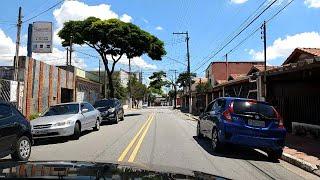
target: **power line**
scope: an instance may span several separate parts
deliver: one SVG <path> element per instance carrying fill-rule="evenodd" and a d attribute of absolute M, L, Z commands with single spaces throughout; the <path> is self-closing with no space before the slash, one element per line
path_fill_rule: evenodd
<path fill-rule="evenodd" d="M 270 18 L 265 22 L 269 22 L 270 21 L 283 11 L 283 10 L 291 4 L 294 0 L 292 0 L 288 3 L 275 14 Z"/>
<path fill-rule="evenodd" d="M 181 64 L 185 66 L 188 66 L 184 63 L 179 61 L 179 60 L 172 58 L 168 56 L 165 56 L 166 58 L 173 61 Z"/>
<path fill-rule="evenodd" d="M 194 70 L 195 71 L 196 71 L 202 67 L 204 64 L 205 66 L 206 61 L 208 61 L 213 58 L 219 53 L 227 46 L 236 38 L 244 31 L 255 21 L 267 10 L 278 0 L 275 0 L 271 3 L 261 12 L 252 20 L 251 20 L 249 24 L 247 25 L 230 40 L 221 48 L 215 53 L 207 59 L 205 59 L 203 60 L 201 65 Z"/>
<path fill-rule="evenodd" d="M 59 5 L 63 2 L 65 1 L 63 0 L 60 1 L 47 9 L 43 11 L 28 19 L 22 22 L 25 23 L 43 14 L 54 8 Z"/>
<path fill-rule="evenodd" d="M 269 1 L 270 0 L 265 0 L 264 2 L 259 5 L 257 9 L 242 22 L 236 30 L 235 30 L 228 36 L 227 36 L 223 42 L 220 43 L 223 44 L 229 39 L 236 33 L 238 29 L 241 29 L 244 25 L 244 24 L 248 22 L 250 18 L 254 17 L 256 14 L 265 3 Z M 219 46 L 217 46 L 217 48 L 210 52 L 207 56 L 203 58 L 203 60 L 208 58 L 212 52 L 213 53 L 216 49 L 218 49 Z M 222 32 L 225 32 L 223 31 L 218 34 L 220 35 L 219 36 L 223 33 Z M 213 42 L 209 43 L 212 44 L 212 43 Z"/>
<path fill-rule="evenodd" d="M 256 33 L 261 27 L 259 27 L 256 29 L 241 41 L 233 48 L 225 54 L 229 54 L 231 53 L 239 47 L 246 41 Z M 265 22 L 268 22 L 270 21 L 278 15 L 287 7 L 295 0 L 292 0 L 289 2 L 283 7 L 275 14 L 270 18 Z"/>

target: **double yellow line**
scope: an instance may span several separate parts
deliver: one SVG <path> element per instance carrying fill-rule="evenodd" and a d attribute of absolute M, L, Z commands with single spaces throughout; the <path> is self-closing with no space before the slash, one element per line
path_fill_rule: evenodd
<path fill-rule="evenodd" d="M 154 115 L 154 113 L 150 115 L 147 120 L 142 126 L 138 132 L 131 141 L 121 154 L 119 158 L 118 157 L 118 161 L 123 161 L 126 156 L 130 150 L 133 146 L 135 144 L 135 147 L 134 148 L 129 158 L 128 162 L 133 162 L 139 150 L 145 136 L 154 118 L 155 113 Z M 141 132 L 143 134 L 140 136 Z M 135 143 L 136 141 L 137 141 L 136 145 Z M 137 140 L 138 138 L 138 141 Z"/>

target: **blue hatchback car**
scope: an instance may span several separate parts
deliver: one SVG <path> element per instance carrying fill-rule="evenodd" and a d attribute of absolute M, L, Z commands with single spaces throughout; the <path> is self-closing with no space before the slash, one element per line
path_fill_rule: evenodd
<path fill-rule="evenodd" d="M 211 102 L 201 114 L 197 126 L 197 136 L 200 138 L 205 136 L 211 140 L 213 150 L 218 150 L 222 148 L 224 144 L 232 144 L 250 147 L 260 149 L 266 152 L 271 160 L 276 160 L 280 158 L 282 154 L 285 141 L 286 131 L 283 125 L 283 120 L 275 108 L 266 102 L 257 101 L 256 100 L 230 97 L 221 97 L 223 98 L 218 98 Z"/>

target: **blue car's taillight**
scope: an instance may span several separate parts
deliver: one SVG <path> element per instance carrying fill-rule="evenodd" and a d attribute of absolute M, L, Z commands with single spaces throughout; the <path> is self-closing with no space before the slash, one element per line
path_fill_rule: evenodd
<path fill-rule="evenodd" d="M 223 115 L 227 121 L 231 122 L 232 120 L 231 112 L 232 114 L 233 112 L 233 101 L 229 106 L 223 113 Z"/>

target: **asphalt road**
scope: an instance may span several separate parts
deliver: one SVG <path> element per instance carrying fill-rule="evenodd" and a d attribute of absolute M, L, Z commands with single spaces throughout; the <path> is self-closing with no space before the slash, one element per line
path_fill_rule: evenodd
<path fill-rule="evenodd" d="M 110 162 L 133 163 L 145 166 L 151 166 L 156 165 L 182 168 L 200 171 L 233 179 L 317 179 L 317 177 L 301 169 L 283 161 L 276 163 L 267 161 L 267 157 L 264 153 L 244 148 L 230 147 L 222 153 L 213 153 L 210 149 L 208 140 L 203 139 L 199 140 L 196 136 L 196 122 L 179 112 L 166 108 L 159 107 L 139 110 L 134 110 L 126 113 L 125 120 L 115 124 L 109 124 L 103 125 L 99 131 L 88 131 L 83 134 L 79 140 L 69 140 L 61 138 L 50 140 L 40 140 L 32 149 L 31 161 L 44 160 L 70 160 L 87 161 Z"/>

